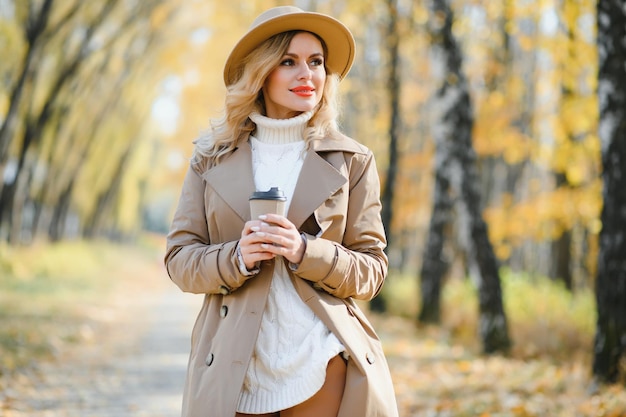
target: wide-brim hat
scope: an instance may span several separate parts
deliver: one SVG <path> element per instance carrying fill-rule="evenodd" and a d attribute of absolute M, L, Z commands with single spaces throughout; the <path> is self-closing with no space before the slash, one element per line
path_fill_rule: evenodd
<path fill-rule="evenodd" d="M 355 42 L 353 36 L 347 27 L 335 18 L 321 13 L 309 12 L 293 6 L 281 6 L 267 10 L 256 18 L 245 35 L 240 39 L 231 52 L 224 67 L 224 81 L 227 86 L 237 81 L 238 73 L 238 67 L 246 56 L 264 41 L 279 33 L 296 30 L 314 33 L 322 39 L 326 45 L 327 53 L 325 59 L 326 67 L 333 73 L 338 74 L 341 80 L 349 71 L 355 58 Z"/>

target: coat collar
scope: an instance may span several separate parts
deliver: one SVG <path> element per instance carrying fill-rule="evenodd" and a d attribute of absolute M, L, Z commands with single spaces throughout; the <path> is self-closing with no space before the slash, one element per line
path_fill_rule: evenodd
<path fill-rule="evenodd" d="M 364 148 L 356 142 L 348 139 L 341 138 L 337 140 L 333 139 L 316 140 L 312 144 L 311 149 L 307 150 L 287 216 L 291 222 L 299 228 L 307 218 L 348 180 L 341 172 L 322 157 L 321 153 L 334 151 L 363 152 Z M 202 176 L 213 190 L 235 211 L 244 222 L 250 219 L 249 197 L 255 189 L 252 171 L 252 155 L 249 143 L 245 141 L 232 154 L 215 166 L 204 172 Z"/>

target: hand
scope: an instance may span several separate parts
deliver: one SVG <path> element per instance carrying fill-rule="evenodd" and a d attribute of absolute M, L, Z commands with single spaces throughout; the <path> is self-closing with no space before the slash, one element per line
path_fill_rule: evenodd
<path fill-rule="evenodd" d="M 305 245 L 299 232 L 294 225 L 286 217 L 274 214 L 269 214 L 258 217 L 261 220 L 252 220 L 246 223 L 243 230 L 239 244 L 243 260 L 248 269 L 252 269 L 260 261 L 272 259 L 276 256 L 282 256 L 290 262 L 296 264 L 301 263 L 305 250 Z"/>

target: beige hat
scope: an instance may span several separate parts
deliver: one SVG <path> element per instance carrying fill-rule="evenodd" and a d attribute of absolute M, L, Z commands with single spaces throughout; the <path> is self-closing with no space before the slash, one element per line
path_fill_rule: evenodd
<path fill-rule="evenodd" d="M 282 6 L 269 9 L 257 17 L 245 35 L 240 39 L 231 52 L 226 62 L 224 70 L 224 81 L 227 86 L 235 82 L 237 75 L 237 66 L 244 58 L 248 54 L 264 41 L 277 34 L 288 31 L 299 30 L 311 32 L 319 36 L 324 42 L 328 50 L 326 60 L 326 66 L 332 72 L 337 74 L 342 78 L 350 71 L 355 55 L 355 41 L 349 29 L 343 24 L 330 16 L 319 13 L 305 11 L 293 6 Z"/>

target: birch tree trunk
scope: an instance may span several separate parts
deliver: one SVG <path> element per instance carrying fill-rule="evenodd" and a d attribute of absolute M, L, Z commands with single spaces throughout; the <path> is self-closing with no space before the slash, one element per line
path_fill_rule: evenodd
<path fill-rule="evenodd" d="M 599 77 L 598 89 L 600 112 L 599 134 L 602 146 L 603 182 L 603 196 L 604 204 L 601 215 L 602 224 L 596 284 L 597 324 L 594 348 L 593 373 L 596 379 L 601 382 L 616 382 L 620 375 L 620 359 L 624 357 L 626 352 L 626 6 L 623 0 L 598 0 L 598 29 Z"/>
<path fill-rule="evenodd" d="M 421 306 L 418 318 L 418 322 L 435 324 L 440 322 L 441 316 L 441 307 L 440 303 L 443 278 L 450 267 L 450 262 L 444 257 L 444 245 L 452 220 L 453 202 L 450 193 L 451 181 L 449 177 L 451 157 L 448 153 L 443 138 L 437 137 L 435 161 L 435 179 L 433 197 L 433 205 L 425 251 L 423 255 L 422 267 L 420 273 L 420 288 Z"/>
<path fill-rule="evenodd" d="M 487 226 L 482 216 L 480 205 L 479 179 L 476 167 L 476 157 L 472 144 L 473 116 L 468 84 L 462 69 L 463 60 L 461 51 L 452 32 L 453 15 L 448 0 L 433 0 L 433 24 L 432 35 L 434 52 L 441 61 L 443 69 L 442 84 L 437 93 L 440 118 L 435 134 L 438 157 L 448 159 L 437 163 L 437 167 L 446 171 L 437 173 L 440 181 L 445 178 L 452 180 L 453 194 L 461 197 L 469 221 L 458 223 L 467 224 L 469 231 L 471 252 L 479 270 L 479 328 L 484 353 L 509 350 L 510 345 L 506 317 L 503 306 L 498 265 L 492 246 L 489 240 Z M 440 251 L 442 244 L 436 240 L 445 238 L 433 232 L 429 237 L 428 248 L 433 248 Z M 421 278 L 436 285 L 441 282 L 440 267 L 435 276 Z M 441 201 L 435 201 L 433 216 L 442 215 L 437 210 Z M 429 261 L 441 262 L 441 256 L 437 259 L 434 253 L 429 255 Z M 439 291 L 434 285 L 431 290 Z"/>

